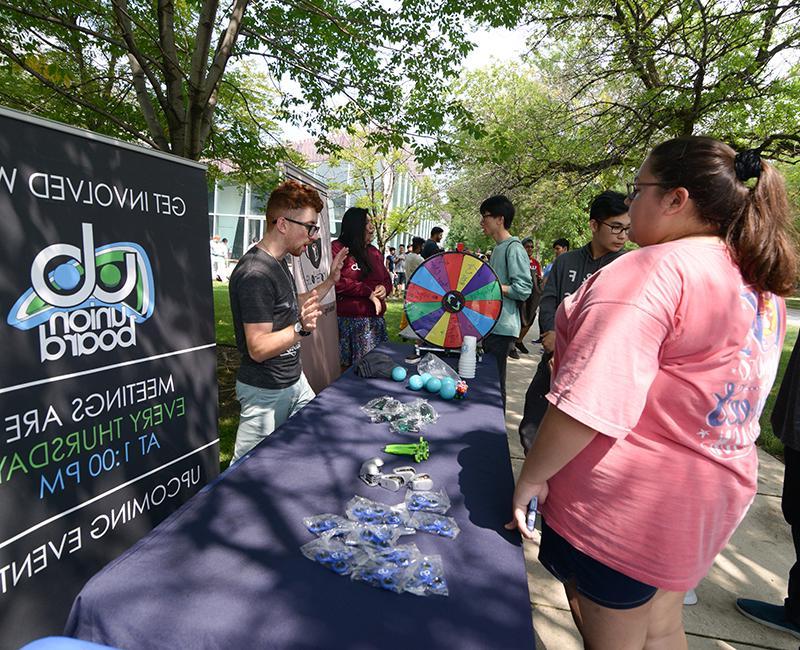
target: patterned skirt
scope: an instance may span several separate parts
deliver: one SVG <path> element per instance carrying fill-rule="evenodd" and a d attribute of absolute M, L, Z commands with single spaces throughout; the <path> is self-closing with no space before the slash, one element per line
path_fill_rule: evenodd
<path fill-rule="evenodd" d="M 388 340 L 385 321 L 383 317 L 338 317 L 340 365 L 345 366 L 356 365 L 360 359 L 380 344 Z"/>

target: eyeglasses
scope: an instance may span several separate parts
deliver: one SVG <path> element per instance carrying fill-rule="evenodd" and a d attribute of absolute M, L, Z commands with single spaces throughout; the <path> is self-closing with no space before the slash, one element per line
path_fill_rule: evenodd
<path fill-rule="evenodd" d="M 320 230 L 320 227 L 315 224 L 310 224 L 287 217 L 282 217 L 287 221 L 303 226 L 307 230 L 309 238 L 313 238 Z M 277 220 L 273 220 L 273 224 L 277 223 Z"/>
<path fill-rule="evenodd" d="M 484 213 L 486 214 L 481 214 L 481 220 L 482 220 L 490 218 L 502 218 L 502 216 L 500 215 L 495 215 L 488 213 Z"/>
<path fill-rule="evenodd" d="M 632 226 L 624 226 L 620 224 L 610 224 L 604 221 L 599 222 L 608 227 L 612 233 L 616 235 L 620 234 L 624 232 L 627 235 L 631 227 Z"/>
<path fill-rule="evenodd" d="M 645 186 L 650 186 L 669 187 L 666 184 L 657 182 L 645 182 L 635 181 L 626 183 L 627 194 L 626 198 L 632 201 L 636 197 L 640 190 L 640 187 Z"/>

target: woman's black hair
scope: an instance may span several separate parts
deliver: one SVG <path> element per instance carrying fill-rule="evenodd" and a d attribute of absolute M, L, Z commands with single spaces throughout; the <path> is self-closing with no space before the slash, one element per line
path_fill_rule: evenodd
<path fill-rule="evenodd" d="M 369 214 L 367 210 L 363 208 L 352 207 L 347 209 L 342 218 L 341 225 L 341 232 L 337 239 L 349 249 L 349 254 L 355 259 L 359 266 L 365 274 L 369 274 L 372 270 L 368 258 L 367 248 L 369 244 L 365 242 L 365 235 Z"/>

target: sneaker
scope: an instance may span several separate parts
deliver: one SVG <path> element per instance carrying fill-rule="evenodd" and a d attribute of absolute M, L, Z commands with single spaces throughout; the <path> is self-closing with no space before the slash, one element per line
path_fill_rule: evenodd
<path fill-rule="evenodd" d="M 691 589 L 686 592 L 684 596 L 683 605 L 690 606 L 694 605 L 698 603 L 698 598 L 695 590 Z"/>
<path fill-rule="evenodd" d="M 518 353 L 516 349 L 512 348 L 508 354 L 508 357 L 512 359 L 520 359 L 519 353 Z"/>
<path fill-rule="evenodd" d="M 784 607 L 781 605 L 775 605 L 760 601 L 740 598 L 736 600 L 736 607 L 743 615 L 765 626 L 791 634 L 797 638 L 800 638 L 800 627 L 786 620 L 784 614 Z"/>
<path fill-rule="evenodd" d="M 520 352 L 524 354 L 529 354 L 529 349 L 525 346 L 523 342 L 519 341 L 518 340 L 515 344 L 516 349 Z"/>

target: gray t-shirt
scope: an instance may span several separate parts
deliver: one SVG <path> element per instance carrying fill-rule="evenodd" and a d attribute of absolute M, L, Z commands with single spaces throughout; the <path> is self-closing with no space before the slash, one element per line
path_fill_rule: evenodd
<path fill-rule="evenodd" d="M 229 294 L 237 346 L 242 359 L 237 378 L 240 382 L 253 386 L 270 389 L 281 389 L 293 385 L 301 375 L 300 344 L 296 344 L 277 356 L 258 363 L 248 355 L 243 323 L 273 323 L 273 331 L 278 331 L 297 322 L 299 315 L 296 290 L 287 266 L 284 261 L 278 261 L 258 247 L 253 247 L 243 255 L 230 277 Z"/>

